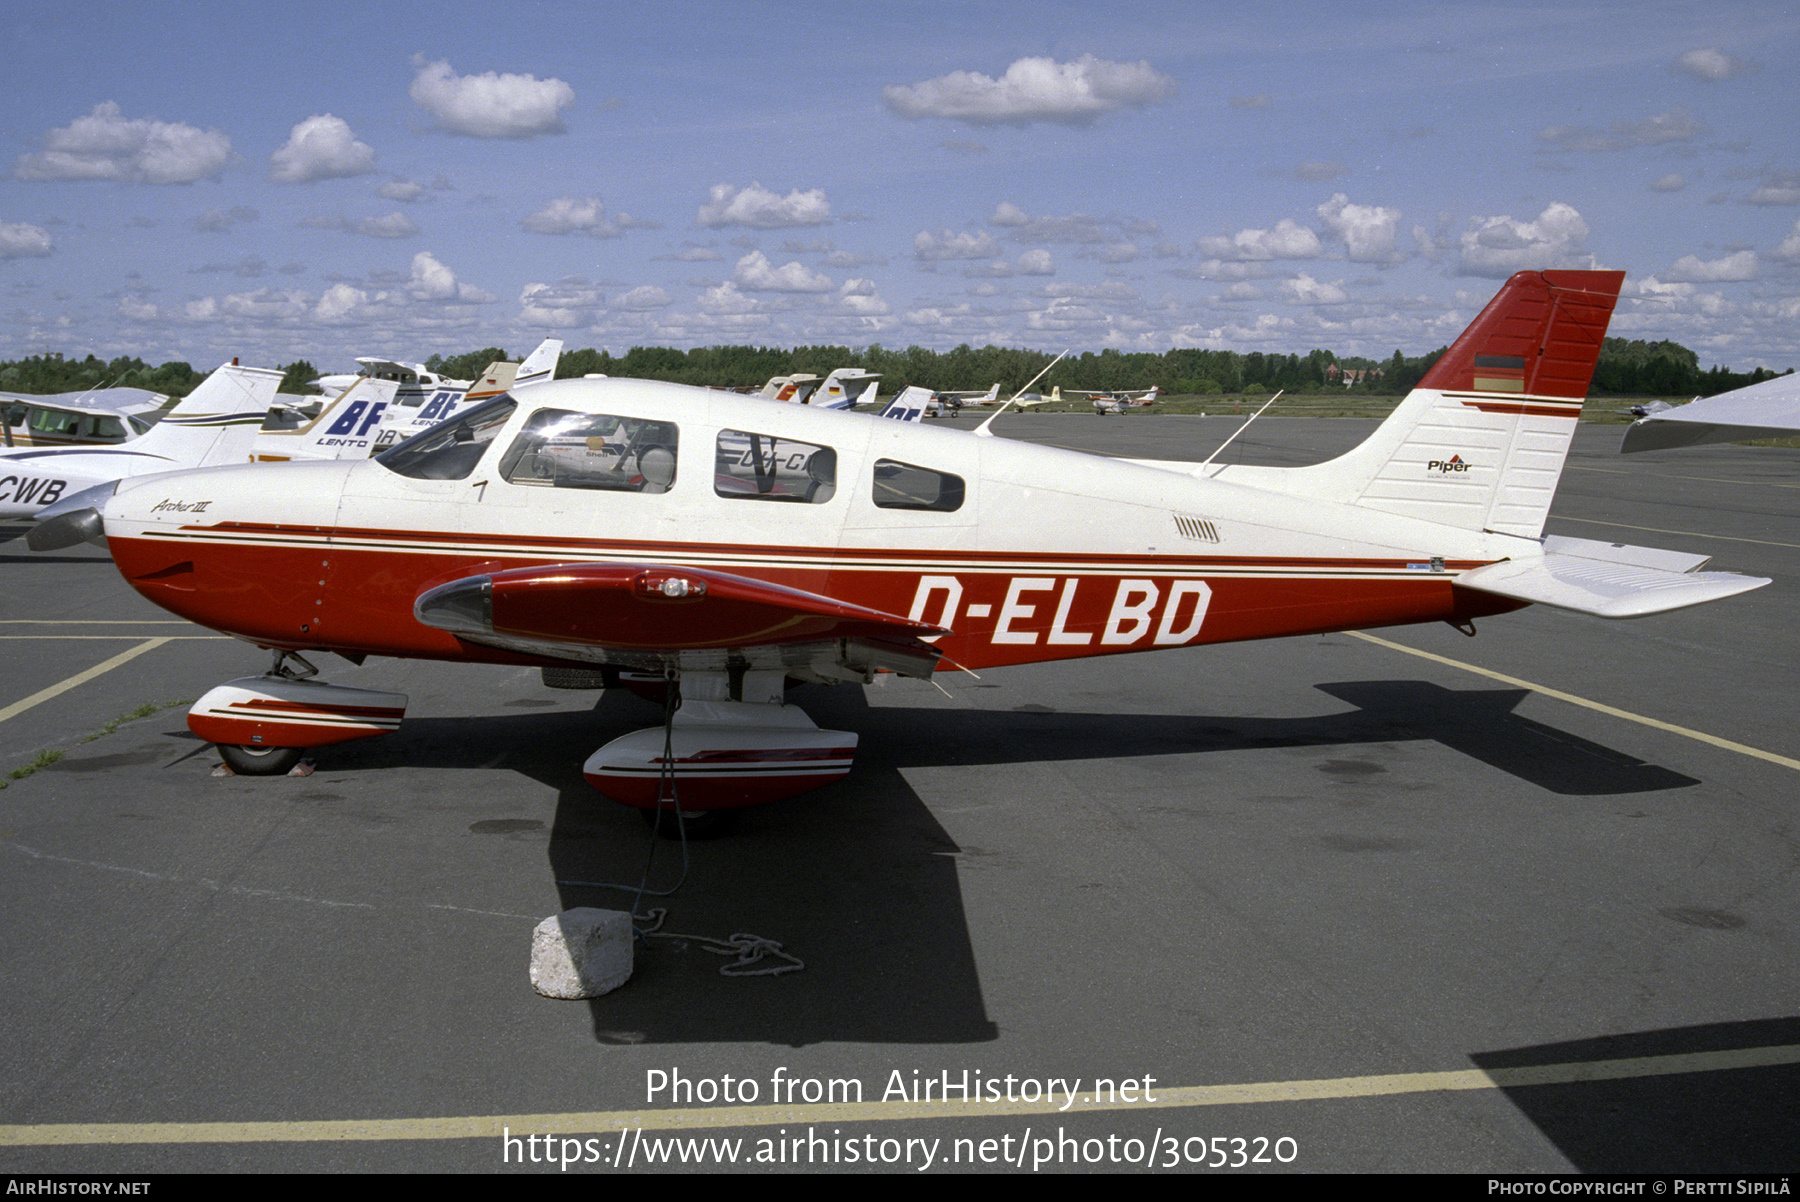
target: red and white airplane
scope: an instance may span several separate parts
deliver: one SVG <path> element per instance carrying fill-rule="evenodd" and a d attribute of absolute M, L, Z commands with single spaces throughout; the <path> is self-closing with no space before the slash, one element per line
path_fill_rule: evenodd
<path fill-rule="evenodd" d="M 598 790 L 631 806 L 701 813 L 769 801 L 835 781 L 850 770 L 857 734 L 821 730 L 783 695 L 786 681 L 866 682 L 882 671 L 907 675 L 1421 622 L 1470 622 L 1537 602 L 1605 617 L 1632 617 L 1727 597 L 1768 581 L 1699 570 L 1703 557 L 1541 534 L 1624 273 L 1550 270 L 1517 274 L 1366 443 L 1330 462 L 1299 469 L 1116 459 L 670 384 L 622 379 L 566 380 L 495 398 L 369 461 L 248 466 L 166 476 L 67 501 L 38 528 L 40 550 L 103 531 L 120 572 L 140 592 L 173 612 L 276 652 L 271 672 L 218 687 L 193 706 L 188 723 L 239 771 L 284 771 L 307 749 L 397 728 L 406 697 L 315 682 L 297 653 L 319 651 L 651 674 L 678 703 L 664 725 L 617 738 L 587 759 L 583 774 Z"/>

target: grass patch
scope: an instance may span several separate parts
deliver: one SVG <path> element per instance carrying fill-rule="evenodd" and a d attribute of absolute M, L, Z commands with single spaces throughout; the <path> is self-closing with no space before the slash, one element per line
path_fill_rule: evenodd
<path fill-rule="evenodd" d="M 113 733 L 123 724 L 150 716 L 164 709 L 192 703 L 180 700 L 157 703 L 146 703 L 109 721 L 99 729 L 79 739 L 77 744 L 83 744 Z"/>
<path fill-rule="evenodd" d="M 76 741 L 77 745 L 84 744 L 114 733 L 123 724 L 150 716 L 168 708 L 191 704 L 190 701 L 175 700 L 156 703 L 146 703 L 105 723 L 101 728 L 82 737 Z M 30 763 L 8 773 L 0 783 L 0 788 L 4 788 L 13 781 L 22 780 L 60 761 L 65 754 L 61 749 L 40 750 Z"/>
<path fill-rule="evenodd" d="M 8 781 L 23 779 L 61 760 L 65 754 L 60 750 L 48 749 L 39 751 L 32 761 L 25 766 L 11 771 L 8 775 Z"/>

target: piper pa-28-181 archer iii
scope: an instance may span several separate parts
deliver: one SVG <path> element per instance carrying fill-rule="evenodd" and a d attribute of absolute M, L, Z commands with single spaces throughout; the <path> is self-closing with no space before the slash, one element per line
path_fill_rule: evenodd
<path fill-rule="evenodd" d="M 1731 596 L 1768 581 L 1699 570 L 1704 557 L 1540 535 L 1624 273 L 1551 270 L 1516 274 L 1384 424 L 1356 450 L 1303 469 L 1116 459 L 638 379 L 566 380 L 495 398 L 369 461 L 210 469 L 71 500 L 39 528 L 43 550 L 103 531 L 119 570 L 138 591 L 173 612 L 276 652 L 271 672 L 221 685 L 193 706 L 188 724 L 240 770 L 285 771 L 306 748 L 383 733 L 400 724 L 406 697 L 300 679 L 289 658 L 315 651 L 647 674 L 665 682 L 666 724 L 618 737 L 585 761 L 586 780 L 626 805 L 699 813 L 773 801 L 847 775 L 858 735 L 821 730 L 783 695 L 786 681 L 866 682 L 882 671 L 927 679 L 933 672 L 1433 621 L 1460 625 L 1537 602 L 1607 617 L 1632 617 Z"/>

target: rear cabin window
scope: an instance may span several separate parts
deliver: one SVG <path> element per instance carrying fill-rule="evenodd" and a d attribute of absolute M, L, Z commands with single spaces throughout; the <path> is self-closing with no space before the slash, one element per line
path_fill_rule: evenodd
<path fill-rule="evenodd" d="M 714 491 L 719 496 L 735 499 L 820 504 L 829 501 L 836 491 L 837 455 L 833 448 L 770 435 L 734 430 L 721 430 L 716 443 Z"/>
<path fill-rule="evenodd" d="M 886 459 L 877 459 L 874 470 L 872 496 L 876 508 L 954 512 L 961 508 L 965 495 L 965 483 L 963 477 L 933 469 Z"/>
<path fill-rule="evenodd" d="M 80 415 L 64 411 L 34 408 L 30 411 L 29 424 L 32 430 L 44 434 L 73 436 L 77 432 L 80 421 Z"/>
<path fill-rule="evenodd" d="M 675 481 L 679 428 L 672 423 L 623 416 L 545 409 L 533 414 L 501 461 L 499 474 L 510 483 L 531 486 L 650 493 L 666 493 Z"/>

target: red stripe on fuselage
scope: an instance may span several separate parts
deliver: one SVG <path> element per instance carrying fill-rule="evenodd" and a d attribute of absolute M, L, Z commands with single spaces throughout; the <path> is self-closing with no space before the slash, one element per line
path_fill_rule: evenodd
<path fill-rule="evenodd" d="M 466 661 L 531 664 L 558 661 L 481 646 L 414 620 L 412 603 L 425 589 L 467 576 L 581 558 L 641 556 L 644 563 L 695 562 L 903 617 L 914 616 L 954 632 L 934 641 L 950 665 L 977 668 L 1202 644 L 1441 620 L 1460 621 L 1521 607 L 1518 603 L 1453 588 L 1453 572 L 1479 566 L 1478 560 L 1447 563 L 1448 572 L 1408 571 L 1408 560 L 1337 557 L 1308 559 L 1231 556 L 1112 556 L 1027 552 L 944 552 L 736 546 L 271 527 L 221 527 L 109 540 L 119 570 L 145 597 L 200 624 L 270 647 Z M 153 577 L 176 562 L 193 562 L 179 589 Z M 412 543 L 415 550 L 347 545 L 337 539 L 354 537 L 375 543 Z M 216 538 L 229 530 L 241 537 L 290 540 L 280 546 Z M 724 565 L 715 561 L 722 554 L 758 561 Z"/>

